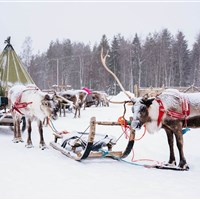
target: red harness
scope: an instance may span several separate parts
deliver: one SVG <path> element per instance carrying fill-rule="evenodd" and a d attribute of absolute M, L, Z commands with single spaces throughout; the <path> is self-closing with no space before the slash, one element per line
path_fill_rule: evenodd
<path fill-rule="evenodd" d="M 182 113 L 173 111 L 174 110 L 165 110 L 162 102 L 160 99 L 156 99 L 157 103 L 158 101 L 159 107 L 159 111 L 158 120 L 157 122 L 158 126 L 159 126 L 162 120 L 162 118 L 165 112 L 168 116 L 169 116 L 173 118 L 180 119 L 184 119 L 186 120 L 186 117 L 189 116 L 190 112 L 190 107 L 188 101 L 184 98 L 182 98 Z M 186 121 L 184 122 L 186 123 Z"/>
<path fill-rule="evenodd" d="M 21 92 L 21 93 L 16 100 L 12 108 L 12 111 L 15 110 L 22 115 L 25 115 L 19 110 L 22 108 L 26 108 L 28 105 L 34 103 L 32 102 L 21 102 L 21 100 L 23 92 L 27 91 L 28 90 L 39 90 L 36 88 L 29 88 L 25 90 Z"/>

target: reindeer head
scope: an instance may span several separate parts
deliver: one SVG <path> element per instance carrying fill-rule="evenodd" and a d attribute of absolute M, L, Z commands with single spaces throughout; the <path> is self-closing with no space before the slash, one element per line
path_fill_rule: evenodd
<path fill-rule="evenodd" d="M 56 98 L 55 94 L 45 94 L 41 102 L 41 108 L 44 112 L 46 116 L 50 117 L 51 116 L 54 118 L 52 119 L 57 119 L 58 115 L 57 116 L 58 109 L 58 105 L 59 103 L 57 99 Z"/>
<path fill-rule="evenodd" d="M 147 122 L 150 121 L 149 112 L 148 113 L 149 107 L 150 107 L 152 103 L 155 98 L 148 98 L 148 96 L 144 95 L 146 96 L 135 99 L 134 104 L 132 108 L 133 116 L 132 127 L 135 128 L 141 128 L 142 125 Z"/>

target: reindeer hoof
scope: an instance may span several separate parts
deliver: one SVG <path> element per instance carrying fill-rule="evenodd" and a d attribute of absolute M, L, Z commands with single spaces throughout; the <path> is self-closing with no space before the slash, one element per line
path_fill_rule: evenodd
<path fill-rule="evenodd" d="M 179 166 L 181 168 L 185 170 L 189 170 L 189 167 L 187 163 L 185 162 L 187 161 L 180 161 Z"/>
<path fill-rule="evenodd" d="M 188 167 L 187 162 L 182 168 L 187 171 L 189 170 L 189 165 Z"/>
<path fill-rule="evenodd" d="M 175 167 L 176 165 L 176 161 L 171 161 L 173 162 L 169 162 L 164 165 L 166 166 Z"/>
<path fill-rule="evenodd" d="M 35 147 L 31 144 L 26 144 L 25 147 L 28 148 L 32 148 Z"/>
<path fill-rule="evenodd" d="M 42 149 L 40 150 L 44 150 L 48 148 L 46 145 L 47 144 L 40 144 L 39 147 L 40 148 Z"/>
<path fill-rule="evenodd" d="M 14 138 L 12 141 L 15 143 L 24 142 L 22 139 L 23 138 Z"/>

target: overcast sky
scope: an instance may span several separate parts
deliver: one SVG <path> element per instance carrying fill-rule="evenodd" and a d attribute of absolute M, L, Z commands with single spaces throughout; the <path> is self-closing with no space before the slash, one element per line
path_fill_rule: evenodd
<path fill-rule="evenodd" d="M 149 32 L 160 31 L 164 28 L 167 28 L 174 36 L 178 31 L 182 31 L 185 35 L 191 47 L 200 31 L 200 2 L 178 2 L 174 3 L 166 2 L 84 2 L 78 2 L 17 2 L 0 2 L 0 51 L 2 51 L 5 45 L 4 40 L 9 36 L 11 36 L 11 43 L 18 54 L 22 51 L 22 46 L 24 41 L 27 36 L 30 36 L 33 42 L 32 47 L 34 51 L 33 53 L 41 52 L 41 53 L 47 50 L 51 41 L 58 39 L 61 41 L 68 38 L 73 42 L 75 41 L 94 44 L 96 42 L 100 42 L 103 34 L 106 34 L 107 38 L 112 41 L 114 35 L 119 33 L 127 39 L 132 39 L 136 32 L 143 40 Z"/>

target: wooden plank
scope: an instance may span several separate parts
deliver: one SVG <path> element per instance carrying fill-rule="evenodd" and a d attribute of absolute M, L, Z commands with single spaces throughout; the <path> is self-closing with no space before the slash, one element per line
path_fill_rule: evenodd
<path fill-rule="evenodd" d="M 91 151 L 88 157 L 89 158 L 95 158 L 106 157 L 110 157 L 115 156 L 113 157 L 117 156 L 115 157 L 121 157 L 123 153 L 121 152 L 123 151 L 109 151 L 108 154 L 102 155 L 105 153 L 101 152 L 96 152 L 92 151 L 92 153 Z"/>
<path fill-rule="evenodd" d="M 118 122 L 106 122 L 96 121 L 96 124 L 101 125 L 112 125 L 110 126 L 117 125 L 122 125 Z"/>

